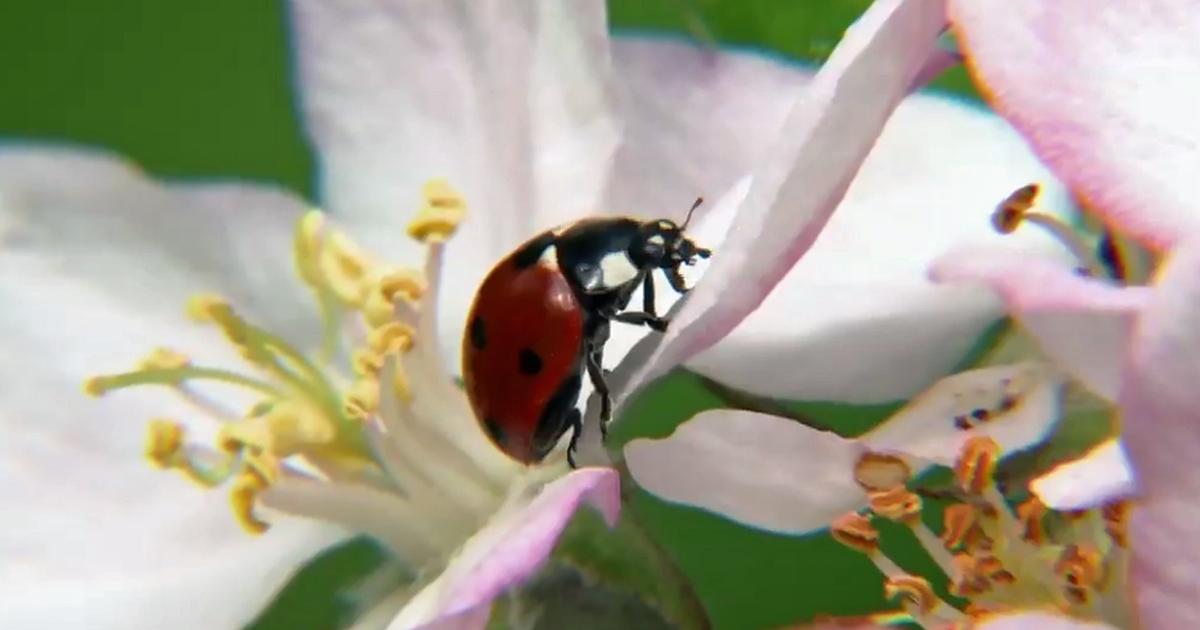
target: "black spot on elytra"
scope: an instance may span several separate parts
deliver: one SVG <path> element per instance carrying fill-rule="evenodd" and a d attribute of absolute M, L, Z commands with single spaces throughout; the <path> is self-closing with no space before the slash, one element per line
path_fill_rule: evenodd
<path fill-rule="evenodd" d="M 542 358 L 533 350 L 529 348 L 525 348 L 520 351 L 519 358 L 519 368 L 522 373 L 528 375 L 536 375 L 542 370 L 543 364 Z"/>
<path fill-rule="evenodd" d="M 990 411 L 987 409 L 981 408 L 977 408 L 971 412 L 971 417 L 979 421 L 986 421 L 990 419 Z"/>
<path fill-rule="evenodd" d="M 470 323 L 469 332 L 470 340 L 472 347 L 476 350 L 480 350 L 484 349 L 487 343 L 486 328 L 481 316 L 476 315 Z"/>
<path fill-rule="evenodd" d="M 506 436 L 505 432 L 493 418 L 486 418 L 483 423 L 486 430 L 494 442 L 500 445 L 505 445 Z"/>

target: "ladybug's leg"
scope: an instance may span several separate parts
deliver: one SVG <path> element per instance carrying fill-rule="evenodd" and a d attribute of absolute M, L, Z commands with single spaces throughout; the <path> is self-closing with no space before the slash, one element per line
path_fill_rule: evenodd
<path fill-rule="evenodd" d="M 657 316 L 656 312 L 654 283 L 652 275 L 647 273 L 643 282 L 643 302 L 644 312 L 625 312 L 614 314 L 612 319 L 625 323 L 636 325 L 645 325 L 656 331 L 663 332 L 667 327 L 667 319 Z"/>
<path fill-rule="evenodd" d="M 603 352 L 602 347 L 587 352 L 585 360 L 587 371 L 596 393 L 601 398 L 600 419 L 600 427 L 602 438 L 606 438 L 608 425 L 611 420 L 612 412 L 612 398 L 602 368 L 602 358 Z"/>
<path fill-rule="evenodd" d="M 570 469 L 576 469 L 577 465 L 575 461 L 574 456 L 577 450 L 577 444 L 583 428 L 582 421 L 582 415 L 579 409 L 575 408 L 569 413 L 567 421 L 572 432 L 567 451 L 567 459 Z"/>

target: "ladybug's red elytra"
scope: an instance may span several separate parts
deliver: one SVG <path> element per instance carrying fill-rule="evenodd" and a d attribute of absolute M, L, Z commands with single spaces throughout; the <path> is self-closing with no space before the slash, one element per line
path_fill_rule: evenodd
<path fill-rule="evenodd" d="M 570 466 L 575 467 L 573 453 L 582 428 L 581 414 L 576 405 L 585 371 L 601 399 L 600 422 L 603 433 L 612 415 L 612 401 L 601 364 L 611 321 L 647 326 L 658 332 L 665 331 L 668 321 L 656 314 L 653 270 L 662 270 L 672 288 L 681 294 L 687 291 L 680 268 L 712 254 L 686 237 L 684 230 L 701 199 L 696 200 L 682 226 L 666 219 L 646 221 L 622 217 L 587 218 L 535 236 L 500 261 L 485 278 L 474 298 L 463 337 L 462 360 L 465 388 L 478 421 L 498 447 L 517 460 L 531 464 L 544 458 L 569 428 L 573 430 L 567 455 Z M 643 286 L 643 311 L 624 311 L 638 286 Z"/>

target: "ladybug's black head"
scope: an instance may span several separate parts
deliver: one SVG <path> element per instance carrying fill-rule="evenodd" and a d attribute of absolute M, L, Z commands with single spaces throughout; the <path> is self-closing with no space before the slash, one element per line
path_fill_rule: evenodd
<path fill-rule="evenodd" d="M 693 212 L 703 199 L 698 199 L 691 208 L 683 225 L 679 226 L 671 220 L 663 219 L 645 222 L 639 227 L 638 234 L 631 245 L 629 254 L 631 259 L 640 267 L 644 269 L 658 268 L 676 270 L 682 265 L 693 265 L 697 258 L 708 258 L 711 254 L 710 250 L 697 246 L 695 242 L 688 238 L 684 232 Z"/>

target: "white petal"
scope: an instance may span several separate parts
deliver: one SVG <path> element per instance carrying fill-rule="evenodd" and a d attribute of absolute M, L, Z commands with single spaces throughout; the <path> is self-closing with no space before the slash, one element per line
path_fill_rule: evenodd
<path fill-rule="evenodd" d="M 1030 489 L 1048 508 L 1065 511 L 1084 510 L 1098 507 L 1107 502 L 1129 497 L 1135 491 L 1133 470 L 1123 445 L 1115 438 L 1101 444 L 1077 459 L 1063 463 L 1030 482 Z"/>
<path fill-rule="evenodd" d="M 989 436 L 996 440 L 1004 456 L 1041 443 L 1060 417 L 1064 376 L 1046 364 L 1021 363 L 983 368 L 960 373 L 940 380 L 879 426 L 858 439 L 874 450 L 907 455 L 926 462 L 950 465 L 956 460 L 965 441 L 975 436 Z M 986 411 L 986 418 L 972 418 L 971 413 L 978 409 Z M 968 428 L 959 427 L 965 422 Z"/>
<path fill-rule="evenodd" d="M 720 340 L 752 312 L 812 244 L 842 198 L 893 109 L 905 95 L 913 78 L 932 51 L 944 22 L 942 3 L 934 0 L 882 0 L 874 4 L 850 29 L 788 116 L 768 156 L 754 171 L 754 181 L 732 230 L 705 276 L 679 311 L 648 364 L 641 366 L 630 382 L 635 389 Z"/>
<path fill-rule="evenodd" d="M 702 195 L 708 202 L 697 210 L 696 221 L 715 209 L 714 203 L 765 156 L 793 104 L 811 78 L 812 70 L 784 63 L 778 57 L 733 50 L 718 51 L 693 44 L 656 37 L 617 37 L 613 41 L 613 61 L 617 79 L 618 107 L 625 127 L 602 211 L 681 220 L 694 198 Z M 701 242 L 715 247 L 724 236 L 724 231 L 715 239 L 701 238 Z"/>
<path fill-rule="evenodd" d="M 293 272 L 292 239 L 294 224 L 306 207 L 301 199 L 273 187 L 224 183 L 163 185 L 148 178 L 135 166 L 107 153 L 43 146 L 0 148 L 0 244 L 8 255 L 34 258 L 55 272 L 99 284 L 114 298 L 182 320 L 185 298 L 200 291 L 220 292 L 234 302 L 241 313 L 297 344 L 318 342 L 319 327 L 312 300 Z"/>
<path fill-rule="evenodd" d="M 636 439 L 625 446 L 625 459 L 636 482 L 648 491 L 668 501 L 699 507 L 754 527 L 780 532 L 801 533 L 826 528 L 836 517 L 865 504 L 866 496 L 853 477 L 855 463 L 866 449 L 858 443 L 830 433 L 817 431 L 781 417 L 742 411 L 705 411 L 679 426 L 671 436 L 663 439 Z"/>
<path fill-rule="evenodd" d="M 464 194 L 470 208 L 468 218 L 448 248 L 447 287 L 438 311 L 443 321 L 442 349 L 450 365 L 457 366 L 461 332 L 474 290 L 492 264 L 536 232 L 596 209 L 618 138 L 610 96 L 608 44 L 604 3 L 590 0 L 570 4 L 402 0 L 364 4 L 355 0 L 305 0 L 294 4 L 301 86 L 308 128 L 321 154 L 323 199 L 336 215 L 353 224 L 352 232 L 373 250 L 401 262 L 417 261 L 416 245 L 404 237 L 404 227 L 416 209 L 422 184 L 432 178 L 446 178 Z"/>
<path fill-rule="evenodd" d="M 184 324 L 180 300 L 185 293 L 231 285 L 234 295 L 248 294 L 274 284 L 265 275 L 273 259 L 263 257 L 261 270 L 238 275 L 253 266 L 229 251 L 249 252 L 255 243 L 269 249 L 279 228 L 286 243 L 295 204 L 276 194 L 225 195 L 233 189 L 215 189 L 216 198 L 277 202 L 239 207 L 200 203 L 208 194 L 157 188 L 122 163 L 93 156 L 46 151 L 0 154 L 0 290 L 0 327 L 6 338 L 0 360 L 0 383 L 6 384 L 0 404 L 0 476 L 9 517 L 0 533 L 0 626 L 6 627 L 173 628 L 238 627 L 250 620 L 298 565 L 341 534 L 305 522 L 281 520 L 264 537 L 250 537 L 234 522 L 225 492 L 201 490 L 175 475 L 152 470 L 143 460 L 144 421 L 158 415 L 194 421 L 194 409 L 162 391 L 118 392 L 98 401 L 83 396 L 82 381 L 95 372 L 125 369 L 155 343 L 165 342 L 203 357 L 221 346 L 211 331 Z"/>
<path fill-rule="evenodd" d="M 977 287 L 936 285 L 926 277 L 929 264 L 950 249 L 1005 245 L 1018 256 L 1034 251 L 1067 260 L 1067 250 L 1040 231 L 1026 228 L 1007 236 L 995 233 L 989 218 L 995 206 L 1014 189 L 1032 181 L 1043 182 L 1046 209 L 1065 213 L 1071 206 L 1067 195 L 1003 120 L 978 107 L 936 96 L 916 95 L 906 99 L 896 111 L 832 218 L 810 249 L 753 314 L 720 343 L 688 362 L 689 367 L 741 390 L 784 398 L 874 403 L 907 398 L 947 372 L 967 354 L 985 328 L 1003 316 L 997 300 Z"/>

